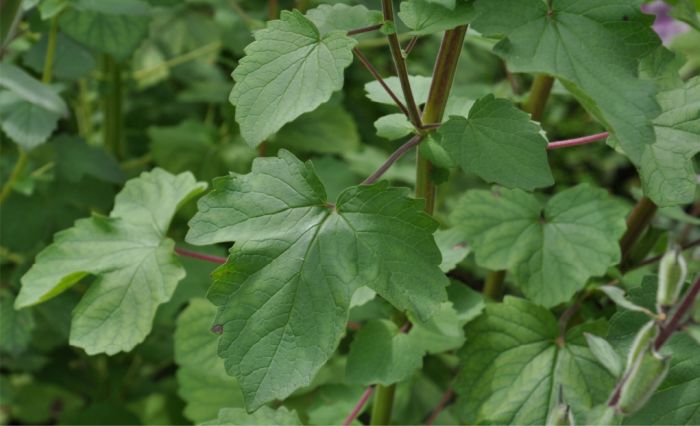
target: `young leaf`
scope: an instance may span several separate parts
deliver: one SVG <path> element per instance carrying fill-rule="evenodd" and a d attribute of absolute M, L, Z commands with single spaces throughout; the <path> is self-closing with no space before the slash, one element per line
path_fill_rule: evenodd
<path fill-rule="evenodd" d="M 592 353 L 605 368 L 615 377 L 620 377 L 622 370 L 622 362 L 619 356 L 608 342 L 601 337 L 588 333 L 584 333 L 588 346 Z"/>
<path fill-rule="evenodd" d="M 101 52 L 113 55 L 116 59 L 121 60 L 127 59 L 139 45 L 148 32 L 150 8 L 147 2 L 139 0 L 73 0 L 60 16 L 59 23 L 62 31 L 77 41 Z"/>
<path fill-rule="evenodd" d="M 380 117 L 373 123 L 376 130 L 377 136 L 379 136 L 390 140 L 394 140 L 402 138 L 411 134 L 414 130 L 413 126 L 403 113 L 395 113 Z"/>
<path fill-rule="evenodd" d="M 284 407 L 280 407 L 275 410 L 269 407 L 262 407 L 251 414 L 247 413 L 244 409 L 236 408 L 224 408 L 219 411 L 217 419 L 202 423 L 202 426 L 232 426 L 237 425 L 244 426 L 255 425 L 266 426 L 277 425 L 281 426 L 302 425 L 302 423 L 295 411 L 290 411 Z"/>
<path fill-rule="evenodd" d="M 670 206 L 691 203 L 694 198 L 697 185 L 696 173 L 693 158 L 700 150 L 700 76 L 686 82 L 684 87 L 659 93 L 658 99 L 663 111 L 654 121 L 656 140 L 653 144 L 646 147 L 642 155 L 639 167 L 645 194 L 659 206 Z"/>
<path fill-rule="evenodd" d="M 357 29 L 370 26 L 370 25 L 383 23 L 383 16 L 380 10 L 370 10 L 361 5 L 351 6 L 343 4 L 337 4 L 331 5 L 323 4 L 306 12 L 306 17 L 315 24 L 321 36 L 324 36 L 334 31 L 341 31 L 346 32 L 350 30 Z"/>
<path fill-rule="evenodd" d="M 422 367 L 422 361 L 425 350 L 414 336 L 399 331 L 398 327 L 393 322 L 381 319 L 368 322 L 357 332 L 351 345 L 346 368 L 346 378 L 348 382 L 366 385 L 379 384 L 387 386 L 410 378 L 414 372 Z"/>
<path fill-rule="evenodd" d="M 15 303 L 16 308 L 27 307 L 50 299 L 66 290 L 88 274 L 98 276 L 74 310 L 69 343 L 84 348 L 88 355 L 103 352 L 110 355 L 122 351 L 129 351 L 148 335 L 157 307 L 170 299 L 177 283 L 185 274 L 173 252 L 173 242 L 165 236 L 174 213 L 184 203 L 205 189 L 206 184 L 196 182 L 189 172 L 174 176 L 158 168 L 128 182 L 116 198 L 114 207 L 109 217 L 99 216 L 78 220 L 74 226 L 55 235 L 54 243 L 46 248 L 38 255 L 34 264 L 22 278 L 22 287 Z"/>
<path fill-rule="evenodd" d="M 546 306 L 553 306 L 569 299 L 584 286 L 589 277 L 603 274 L 609 266 L 619 262 L 620 252 L 618 241 L 625 230 L 626 207 L 608 196 L 606 191 L 582 184 L 561 192 L 550 199 L 543 207 L 536 197 L 519 190 L 502 190 L 495 192 L 481 190 L 469 191 L 460 201 L 452 215 L 452 223 L 462 230 L 476 254 L 476 260 L 479 265 L 493 270 L 508 269 L 514 272 L 517 283 L 527 297 L 536 303 Z"/>
<path fill-rule="evenodd" d="M 583 2 L 575 0 L 504 0 L 500 1 L 478 0 L 476 4 L 477 16 L 472 24 L 475 29 L 486 35 L 505 35 L 505 39 L 496 44 L 495 51 L 507 60 L 509 69 L 514 72 L 543 73 L 557 76 L 584 106 L 618 137 L 627 155 L 637 164 L 640 160 L 645 146 L 655 141 L 651 121 L 660 111 L 654 99 L 655 88 L 653 83 L 639 79 L 637 75 L 639 58 L 659 45 L 659 39 L 648 26 L 650 19 L 640 11 L 640 0 L 624 0 L 612 2 L 605 0 L 591 0 Z"/>
<path fill-rule="evenodd" d="M 212 322 L 216 312 L 216 307 L 204 299 L 192 299 L 188 307 L 180 314 L 177 320 L 174 338 L 175 361 L 179 367 L 177 373 L 178 393 L 186 403 L 184 414 L 188 419 L 198 423 L 214 418 L 223 407 L 243 407 L 243 397 L 236 379 L 226 374 L 223 360 L 217 357 L 217 337 L 211 330 Z"/>
<path fill-rule="evenodd" d="M 628 310 L 644 313 L 649 316 L 654 316 L 653 312 L 643 307 L 639 306 L 628 300 L 625 296 L 624 290 L 620 288 L 615 286 L 606 285 L 598 288 L 604 293 L 618 306 Z"/>
<path fill-rule="evenodd" d="M 455 116 L 451 117 L 438 131 L 440 144 L 460 166 L 465 171 L 475 173 L 487 181 L 528 190 L 552 185 L 554 182 L 547 159 L 547 141 L 541 133 L 539 125 L 531 121 L 528 114 L 518 110 L 509 100 L 497 99 L 492 95 L 488 95 L 476 102 L 471 108 L 467 118 Z"/>
<path fill-rule="evenodd" d="M 253 148 L 288 123 L 304 113 L 312 111 L 330 99 L 331 94 L 343 87 L 343 71 L 352 61 L 352 49 L 357 41 L 340 32 L 332 32 L 323 36 L 312 22 L 299 12 L 282 11 L 281 19 L 268 22 L 268 27 L 255 33 L 255 41 L 246 48 L 246 54 L 232 74 L 236 83 L 231 93 L 230 100 L 236 107 L 236 119 L 240 125 L 242 135 Z"/>
<path fill-rule="evenodd" d="M 351 295 L 362 285 L 368 285 L 399 309 L 413 311 L 426 320 L 446 297 L 445 291 L 446 279 L 439 269 L 440 255 L 432 236 L 437 224 L 422 211 L 422 202 L 408 198 L 406 190 L 388 187 L 385 183 L 350 188 L 341 193 L 335 206 L 328 203 L 325 192 L 310 163 L 303 163 L 283 149 L 278 157 L 257 159 L 250 174 L 217 179 L 212 192 L 200 200 L 198 213 L 191 222 L 187 240 L 194 244 L 210 244 L 236 240 L 227 264 L 216 270 L 209 297 L 219 308 L 216 322 L 224 327 L 218 353 L 226 359 L 227 370 L 239 379 L 249 409 L 254 409 L 271 400 L 284 398 L 296 389 L 307 384 L 332 353 L 345 330 Z"/>
<path fill-rule="evenodd" d="M 556 396 L 561 386 L 564 399 L 571 407 L 576 418 L 580 418 L 587 411 L 607 398 L 609 389 L 614 385 L 614 377 L 600 365 L 586 345 L 582 332 L 586 331 L 599 334 L 606 329 L 601 322 L 585 324 L 569 330 L 564 337 L 563 344 L 558 345 L 559 327 L 556 319 L 548 310 L 521 299 L 507 296 L 502 304 L 487 305 L 483 315 L 467 326 L 467 342 L 460 354 L 461 366 L 455 389 L 460 397 L 457 404 L 466 423 L 513 424 L 545 424 L 548 414 L 558 404 Z"/>
<path fill-rule="evenodd" d="M 409 0 L 401 2 L 399 16 L 406 26 L 411 29 L 413 34 L 421 35 L 444 31 L 458 26 L 467 24 L 474 16 L 474 8 L 472 2 L 461 2 L 452 8 L 438 6 L 431 4 L 430 0 Z"/>

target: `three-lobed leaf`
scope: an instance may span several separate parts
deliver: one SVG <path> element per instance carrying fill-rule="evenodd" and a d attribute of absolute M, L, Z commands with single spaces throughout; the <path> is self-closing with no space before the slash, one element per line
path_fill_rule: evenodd
<path fill-rule="evenodd" d="M 284 398 L 300 387 L 306 385 L 334 351 L 345 330 L 350 300 L 355 290 L 364 285 L 371 287 L 400 310 L 414 312 L 423 319 L 429 318 L 445 298 L 446 279 L 439 269 L 440 255 L 432 236 L 436 223 L 422 211 L 422 202 L 407 197 L 407 190 L 389 187 L 384 183 L 350 188 L 341 193 L 335 205 L 328 203 L 323 187 L 309 163 L 303 163 L 286 151 L 280 151 L 279 157 L 254 160 L 251 174 L 218 179 L 212 192 L 200 200 L 198 213 L 191 222 L 187 240 L 195 244 L 209 244 L 235 240 L 228 262 L 216 271 L 209 297 L 219 308 L 216 322 L 224 328 L 219 347 L 219 355 L 226 359 L 226 369 L 238 378 L 249 409 L 254 409 L 271 400 Z"/>
<path fill-rule="evenodd" d="M 204 190 L 207 184 L 197 182 L 189 172 L 174 176 L 160 169 L 155 169 L 128 182 L 116 198 L 114 207 L 109 217 L 99 216 L 78 220 L 74 226 L 55 235 L 54 243 L 40 252 L 34 264 L 21 279 L 22 287 L 15 303 L 16 308 L 28 307 L 48 300 L 68 289 L 87 275 L 97 275 L 73 313 L 69 343 L 84 348 L 89 355 L 102 352 L 109 354 L 130 350 L 148 336 L 157 307 L 170 299 L 178 281 L 184 277 L 184 271 L 173 252 L 174 242 L 165 236 L 174 213 L 183 204 Z"/>
<path fill-rule="evenodd" d="M 236 106 L 236 119 L 240 126 L 243 137 L 252 146 L 256 146 L 276 132 L 285 124 L 305 113 L 315 110 L 321 104 L 329 100 L 332 93 L 343 87 L 343 71 L 352 61 L 352 49 L 357 41 L 336 30 L 322 36 L 312 21 L 299 12 L 283 11 L 280 20 L 271 21 L 266 28 L 255 33 L 255 41 L 245 48 L 246 54 L 232 74 L 235 81 L 229 100 Z"/>
<path fill-rule="evenodd" d="M 453 224 L 462 231 L 476 255 L 476 261 L 479 265 L 494 270 L 507 269 L 513 272 L 518 285 L 526 296 L 536 303 L 546 306 L 552 306 L 566 301 L 585 285 L 588 278 L 604 274 L 608 267 L 618 262 L 620 257 L 618 241 L 624 232 L 626 208 L 619 202 L 611 198 L 606 191 L 582 184 L 556 194 L 544 205 L 534 196 L 523 191 L 503 189 L 494 192 L 482 190 L 469 191 L 459 202 L 451 216 Z"/>

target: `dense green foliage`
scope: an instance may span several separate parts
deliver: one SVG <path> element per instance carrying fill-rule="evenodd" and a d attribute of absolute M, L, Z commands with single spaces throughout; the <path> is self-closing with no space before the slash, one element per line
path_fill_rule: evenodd
<path fill-rule="evenodd" d="M 700 197 L 697 155 L 700 151 L 700 2 L 693 0 L 395 0 L 4 0 L 0 5 L 0 424 L 624 424 L 700 424 Z"/>

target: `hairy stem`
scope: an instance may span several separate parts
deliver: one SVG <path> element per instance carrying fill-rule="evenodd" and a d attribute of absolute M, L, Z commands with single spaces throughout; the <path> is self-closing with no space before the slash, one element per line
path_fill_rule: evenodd
<path fill-rule="evenodd" d="M 444 34 L 434 67 L 430 90 L 422 118 L 423 123 L 441 123 L 452 86 L 467 29 L 466 24 L 447 31 Z M 433 165 L 418 152 L 417 158 L 416 183 L 416 197 L 426 199 L 426 211 L 432 214 L 435 207 L 436 187 L 431 178 Z"/>
<path fill-rule="evenodd" d="M 621 260 L 620 264 L 624 268 L 634 245 L 652 220 L 657 210 L 657 206 L 647 197 L 643 196 L 637 203 L 627 219 L 627 230 L 620 241 L 621 255 Z"/>
<path fill-rule="evenodd" d="M 374 387 L 369 386 L 364 392 L 351 412 L 346 418 L 342 424 L 344 426 L 349 426 L 362 411 L 364 407 L 374 391 Z"/>
<path fill-rule="evenodd" d="M 531 114 L 533 120 L 537 121 L 541 121 L 542 116 L 554 82 L 554 78 L 543 74 L 541 74 L 536 76 L 533 82 L 528 100 L 523 107 L 523 109 Z"/>
<path fill-rule="evenodd" d="M 209 262 L 218 264 L 222 264 L 226 263 L 227 259 L 222 257 L 204 254 L 177 247 L 174 250 L 177 254 L 184 257 L 188 257 Z"/>
<path fill-rule="evenodd" d="M 386 425 L 390 424 L 391 416 L 393 407 L 393 403 L 395 391 L 395 384 L 387 386 L 377 385 L 375 395 L 372 411 L 370 422 L 370 425 Z"/>
<path fill-rule="evenodd" d="M 42 82 L 49 85 L 52 81 L 53 69 L 56 47 L 58 25 L 57 16 L 54 16 L 51 20 L 46 53 L 42 77 Z"/>
<path fill-rule="evenodd" d="M 392 57 L 397 75 L 399 79 L 408 111 L 408 115 L 410 120 L 416 128 L 421 128 L 421 122 L 420 113 L 416 104 L 410 84 L 406 62 L 402 51 L 398 35 L 394 32 L 387 36 Z M 392 0 L 382 0 L 382 9 L 385 21 L 394 22 L 393 4 Z"/>
<path fill-rule="evenodd" d="M 103 71 L 104 77 L 107 83 L 107 92 L 103 100 L 103 140 L 105 145 L 112 153 L 118 159 L 122 157 L 122 133 L 123 125 L 122 102 L 122 84 L 121 67 L 113 57 L 106 55 L 103 58 Z"/>
<path fill-rule="evenodd" d="M 405 105 L 401 101 L 395 93 L 391 89 L 386 83 L 377 70 L 366 57 L 358 48 L 354 48 L 353 52 L 357 58 L 365 67 L 391 98 L 400 110 L 410 119 L 409 112 Z"/>
<path fill-rule="evenodd" d="M 3 186 L 0 195 L 0 204 L 2 204 L 12 191 L 13 188 L 23 171 L 26 166 L 27 162 L 27 155 L 23 148 L 17 145 L 18 153 L 18 158 L 12 171 L 8 179 Z"/>

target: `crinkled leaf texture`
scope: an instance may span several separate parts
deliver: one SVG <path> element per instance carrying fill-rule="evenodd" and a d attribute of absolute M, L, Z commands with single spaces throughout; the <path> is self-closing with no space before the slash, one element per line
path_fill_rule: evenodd
<path fill-rule="evenodd" d="M 553 306 L 568 300 L 584 286 L 589 277 L 604 274 L 608 267 L 618 262 L 620 257 L 619 240 L 626 228 L 625 221 L 626 207 L 614 199 L 604 190 L 582 184 L 561 192 L 553 197 L 543 206 L 535 196 L 520 190 L 501 189 L 493 192 L 484 190 L 469 191 L 460 201 L 452 214 L 452 223 L 463 231 L 476 255 L 478 265 L 494 270 L 507 269 L 513 272 L 520 288 L 529 299 L 544 306 Z"/>
<path fill-rule="evenodd" d="M 178 208 L 206 188 L 206 183 L 196 182 L 191 173 L 173 175 L 158 168 L 128 182 L 115 199 L 115 205 L 109 217 L 97 216 L 78 220 L 73 227 L 55 234 L 54 243 L 39 253 L 34 264 L 21 280 L 22 287 L 14 306 L 20 308 L 30 306 L 51 299 L 69 288 L 88 274 L 97 275 L 73 313 L 70 336 L 70 344 L 86 349 L 87 354 L 104 353 L 111 355 L 121 351 L 129 351 L 149 334 L 157 307 L 170 299 L 178 281 L 182 279 L 185 273 L 173 251 L 174 242 L 165 236 L 172 218 Z"/>
<path fill-rule="evenodd" d="M 250 425 L 269 426 L 273 425 L 278 426 L 282 426 L 303 425 L 295 411 L 290 411 L 284 407 L 273 409 L 269 407 L 262 407 L 252 414 L 248 414 L 244 409 L 236 408 L 227 408 L 220 410 L 216 419 L 202 423 L 203 426 L 231 426 L 235 425 L 246 426 Z"/>
<path fill-rule="evenodd" d="M 439 269 L 440 254 L 432 235 L 437 225 L 422 209 L 424 202 L 408 198 L 408 190 L 388 187 L 385 183 L 347 188 L 333 205 L 327 202 L 325 190 L 309 163 L 303 163 L 287 151 L 281 150 L 278 157 L 255 159 L 251 174 L 221 178 L 215 181 L 214 190 L 198 202 L 199 211 L 191 222 L 187 240 L 194 244 L 211 244 L 229 241 L 236 241 L 227 263 L 214 272 L 214 283 L 207 296 L 219 307 L 216 323 L 224 326 L 218 354 L 225 359 L 227 370 L 238 378 L 249 410 L 253 410 L 272 400 L 284 398 L 300 387 L 309 384 L 313 376 L 331 355 L 345 331 L 350 300 L 356 289 L 364 285 L 371 287 L 400 310 L 414 312 L 422 318 L 428 318 L 446 298 L 446 279 Z"/>
<path fill-rule="evenodd" d="M 184 413 L 186 417 L 197 423 L 206 421 L 216 417 L 222 408 L 243 407 L 243 397 L 235 379 L 226 373 L 223 360 L 217 356 L 217 337 L 211 330 L 213 320 L 216 313 L 216 307 L 206 300 L 197 298 L 191 300 L 189 305 L 180 315 L 177 320 L 174 338 L 175 360 L 179 367 L 177 373 L 178 393 L 186 403 Z"/>
<path fill-rule="evenodd" d="M 589 409 L 605 401 L 614 382 L 614 378 L 596 359 L 587 346 L 582 332 L 605 334 L 606 325 L 602 322 L 587 323 L 571 329 L 563 336 L 563 340 L 559 339 L 559 325 L 554 315 L 547 310 L 522 299 L 507 296 L 503 303 L 487 305 L 485 313 L 467 326 L 467 342 L 460 353 L 461 367 L 455 388 L 459 396 L 457 404 L 462 420 L 469 424 L 513 424 L 524 425 L 545 424 L 549 412 L 558 402 L 558 397 L 561 386 L 564 400 L 572 409 L 576 418 L 582 418 Z"/>
<path fill-rule="evenodd" d="M 645 194 L 660 206 L 670 206 L 689 203 L 693 201 L 698 183 L 693 158 L 700 150 L 700 77 L 696 77 L 681 87 L 662 92 L 657 96 L 663 112 L 653 121 L 657 140 L 645 148 L 639 167 Z"/>
<path fill-rule="evenodd" d="M 492 94 L 479 99 L 471 108 L 468 117 L 453 116 L 438 130 L 440 144 L 451 157 L 465 171 L 475 173 L 488 182 L 529 190 L 552 185 L 554 182 L 547 159 L 547 141 L 542 134 L 540 126 L 531 120 L 528 114 L 519 110 L 508 100 L 495 98 Z"/>
<path fill-rule="evenodd" d="M 506 37 L 496 45 L 495 51 L 508 61 L 509 69 L 515 72 L 544 73 L 556 76 L 586 108 L 618 137 L 627 155 L 637 164 L 640 160 L 645 146 L 654 142 L 654 134 L 651 121 L 660 112 L 655 100 L 655 87 L 653 83 L 638 78 L 638 61 L 661 43 L 648 25 L 654 20 L 640 11 L 641 0 L 621 0 L 612 2 L 608 0 L 551 0 L 551 11 L 543 0 L 477 0 L 476 5 L 477 16 L 471 25 L 484 35 L 502 35 Z"/>
<path fill-rule="evenodd" d="M 242 136 L 252 146 L 256 146 L 289 122 L 306 112 L 312 111 L 330 99 L 331 94 L 343 87 L 343 71 L 352 61 L 352 49 L 357 42 L 342 32 L 334 31 L 322 36 L 315 24 L 297 10 L 293 12 L 283 11 L 280 20 L 270 21 L 266 28 L 255 33 L 255 41 L 245 48 L 246 54 L 232 74 L 235 82 L 229 101 L 236 106 L 236 119 L 240 126 Z"/>

